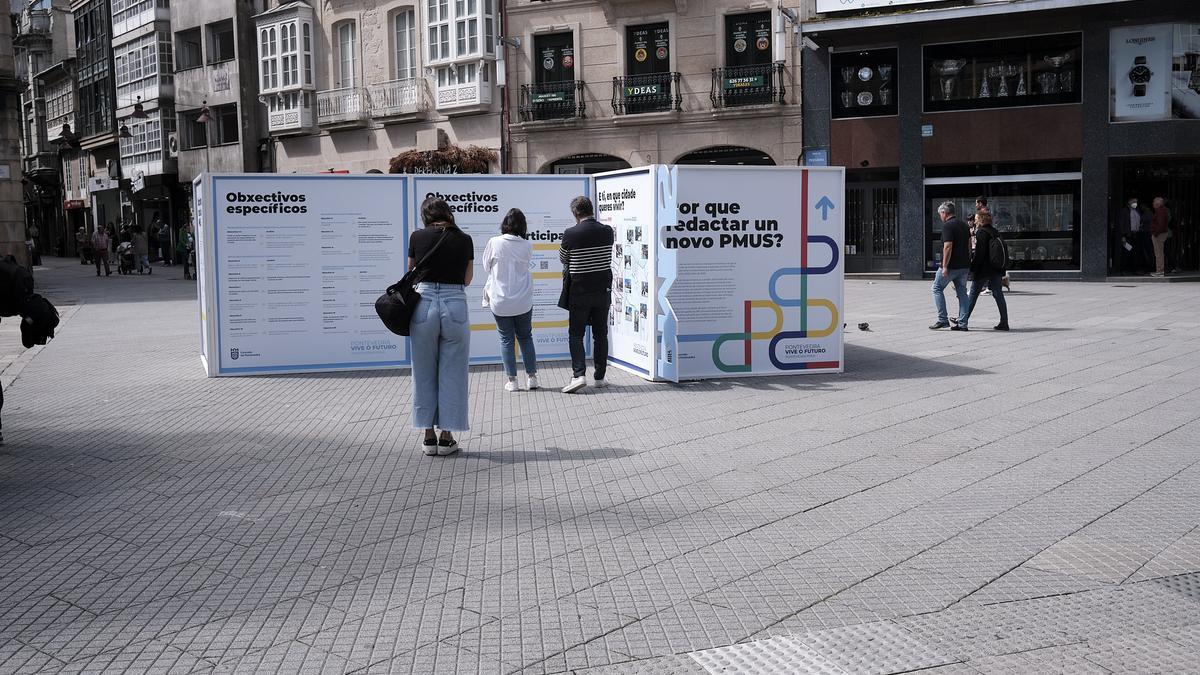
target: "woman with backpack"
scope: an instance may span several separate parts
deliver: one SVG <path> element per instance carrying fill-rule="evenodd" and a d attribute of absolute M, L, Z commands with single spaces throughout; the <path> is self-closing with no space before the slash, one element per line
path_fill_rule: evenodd
<path fill-rule="evenodd" d="M 531 269 L 533 248 L 527 237 L 527 219 L 521 210 L 513 208 L 505 215 L 500 228 L 501 234 L 488 240 L 482 255 L 482 268 L 488 275 L 484 291 L 484 304 L 493 312 L 500 338 L 502 359 L 507 378 L 504 390 L 510 392 L 518 391 L 515 345 L 519 343 L 529 391 L 538 389 L 536 354 L 532 331 L 533 287 Z"/>
<path fill-rule="evenodd" d="M 422 443 L 424 455 L 450 455 L 460 450 L 452 432 L 469 430 L 468 398 L 468 368 L 470 333 L 469 316 L 465 287 L 472 282 L 474 245 L 471 237 L 456 226 L 451 209 L 444 200 L 430 197 L 421 204 L 421 217 L 425 227 L 410 235 L 408 270 L 420 267 L 416 291 L 421 295 L 412 315 L 410 328 L 412 371 L 412 428 L 425 432 Z"/>
<path fill-rule="evenodd" d="M 976 248 L 970 264 L 971 284 L 967 317 L 968 322 L 978 299 L 985 287 L 992 291 L 1000 316 L 1000 323 L 993 328 L 1004 332 L 1009 330 L 1007 307 L 1003 292 L 1003 279 L 1006 273 L 1007 263 L 1007 248 L 997 230 L 993 227 L 991 214 L 985 211 L 981 211 L 976 214 Z M 967 321 L 956 327 L 960 330 L 967 330 Z"/>

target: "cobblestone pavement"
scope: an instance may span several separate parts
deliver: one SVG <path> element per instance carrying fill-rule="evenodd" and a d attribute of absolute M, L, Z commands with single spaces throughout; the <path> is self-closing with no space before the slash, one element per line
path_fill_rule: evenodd
<path fill-rule="evenodd" d="M 659 672 L 760 671 L 859 673 L 1198 672 L 1200 664 L 1200 286 L 1018 283 L 1009 299 L 1014 332 L 933 333 L 928 283 L 848 281 L 846 375 L 654 385 L 617 373 L 611 389 L 567 397 L 551 390 L 505 394 L 496 367 L 472 372 L 472 425 L 463 453 L 451 458 L 424 458 L 408 428 L 409 382 L 402 372 L 205 380 L 198 362 L 194 289 L 176 268 L 145 277 L 97 279 L 76 263 L 38 276 L 50 298 L 79 304 L 54 341 L 28 362 L 8 389 L 0 479 L 0 672 L 83 671 Z M 995 307 L 986 296 L 977 311 L 977 329 L 995 321 Z M 561 382 L 568 370 L 558 364 L 543 369 L 543 383 Z"/>

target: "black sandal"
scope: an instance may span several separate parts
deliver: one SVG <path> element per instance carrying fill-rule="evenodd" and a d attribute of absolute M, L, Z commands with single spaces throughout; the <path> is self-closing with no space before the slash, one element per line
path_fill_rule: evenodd
<path fill-rule="evenodd" d="M 423 450 L 425 455 L 430 456 L 436 456 L 438 453 L 438 442 L 436 438 L 427 438 L 423 440 Z"/>
<path fill-rule="evenodd" d="M 440 456 L 447 456 L 458 452 L 460 448 L 456 440 L 452 439 L 439 439 L 436 454 Z"/>

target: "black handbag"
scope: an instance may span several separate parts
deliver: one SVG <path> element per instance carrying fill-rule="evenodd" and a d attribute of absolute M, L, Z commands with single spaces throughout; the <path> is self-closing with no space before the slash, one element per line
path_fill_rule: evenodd
<path fill-rule="evenodd" d="M 448 229 L 444 229 L 442 235 L 431 249 L 396 283 L 388 287 L 375 303 L 376 312 L 387 329 L 397 335 L 409 336 L 412 316 L 422 296 L 414 289 L 425 271 L 424 266 L 448 235 Z"/>
<path fill-rule="evenodd" d="M 571 276 L 569 270 L 564 269 L 563 274 L 563 280 L 562 287 L 557 304 L 561 309 L 568 310 L 570 309 L 570 296 Z"/>

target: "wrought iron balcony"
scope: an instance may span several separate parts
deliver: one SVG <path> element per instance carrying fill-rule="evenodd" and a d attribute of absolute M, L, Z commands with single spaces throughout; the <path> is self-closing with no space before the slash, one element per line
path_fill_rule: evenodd
<path fill-rule="evenodd" d="M 682 95 L 679 90 L 680 73 L 676 72 L 660 73 L 613 77 L 613 95 L 612 102 L 614 113 L 620 115 L 654 112 L 677 111 L 681 110 Z"/>
<path fill-rule="evenodd" d="M 39 151 L 24 157 L 24 167 L 25 173 L 34 176 L 40 176 L 58 173 L 61 168 L 61 160 L 57 152 L 49 151 Z"/>
<path fill-rule="evenodd" d="M 779 63 L 715 68 L 712 71 L 712 86 L 710 97 L 715 108 L 781 103 L 785 101 L 785 89 L 783 64 Z"/>
<path fill-rule="evenodd" d="M 577 80 L 540 83 L 522 85 L 520 111 L 521 118 L 524 122 L 545 120 L 583 118 L 586 116 L 583 94 L 584 82 Z"/>
<path fill-rule="evenodd" d="M 322 126 L 353 126 L 365 124 L 368 116 L 368 101 L 365 90 L 358 87 L 348 87 L 317 92 L 317 114 L 318 124 Z"/>
<path fill-rule="evenodd" d="M 388 81 L 369 85 L 368 89 L 371 117 L 381 120 L 398 118 L 423 116 L 430 108 L 430 98 L 427 80 L 422 77 Z"/>

